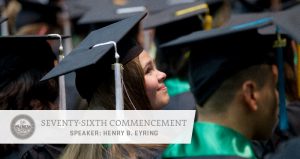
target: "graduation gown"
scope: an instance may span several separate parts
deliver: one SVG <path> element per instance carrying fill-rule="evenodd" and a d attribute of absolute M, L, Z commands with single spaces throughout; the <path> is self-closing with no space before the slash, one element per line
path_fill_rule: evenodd
<path fill-rule="evenodd" d="M 299 159 L 300 157 L 300 153 L 299 149 L 300 145 L 300 137 L 298 137 L 287 141 L 280 144 L 278 149 L 277 149 L 275 153 L 270 153 L 265 156 L 264 155 L 264 159 Z"/>
<path fill-rule="evenodd" d="M 62 144 L 58 144 L 52 145 L 48 144 L 44 145 L 23 144 L 19 144 L 21 145 L 18 145 L 18 150 L 14 150 L 13 152 L 6 156 L 2 156 L 1 158 L 6 159 L 55 159 L 59 158 L 59 157 L 63 151 L 66 145 Z"/>
<path fill-rule="evenodd" d="M 192 93 L 189 91 L 187 92 L 181 93 L 174 96 L 171 96 L 170 99 L 169 103 L 162 109 L 167 110 L 196 110 L 196 103 Z"/>
<path fill-rule="evenodd" d="M 170 159 L 246 159 L 241 157 L 235 156 L 199 156 L 197 157 L 185 157 L 181 158 L 183 157 L 179 157 L 177 158 L 178 157 L 174 158 L 167 158 Z"/>
<path fill-rule="evenodd" d="M 180 78 L 170 78 L 165 81 L 165 84 L 168 89 L 168 93 L 170 96 L 170 100 L 168 104 L 162 109 L 167 110 L 195 110 L 196 108 L 196 103 L 193 95 L 190 91 L 190 86 L 188 82 L 189 81 L 178 79 Z"/>
<path fill-rule="evenodd" d="M 288 117 L 288 121 L 289 127 L 287 131 L 283 132 L 280 131 L 278 125 L 274 133 L 271 138 L 267 141 L 253 141 L 253 144 L 256 155 L 260 158 L 267 158 L 269 159 L 271 155 L 274 159 L 276 155 L 277 158 L 288 156 L 285 158 L 292 158 L 289 156 L 293 156 L 293 153 L 288 153 L 293 151 L 293 147 L 292 146 L 288 147 L 287 146 L 291 145 L 296 144 L 300 145 L 300 139 L 296 139 L 300 134 L 300 124 L 299 122 L 300 118 L 299 113 L 300 115 L 300 103 L 299 101 L 295 101 L 290 103 L 289 103 L 286 108 Z M 283 151 L 281 152 L 279 154 L 279 151 Z"/>
<path fill-rule="evenodd" d="M 225 159 L 240 158 L 250 158 L 255 159 L 256 157 L 251 145 L 251 142 L 245 137 L 239 133 L 229 128 L 219 125 L 213 123 L 201 122 L 196 122 L 194 125 L 193 134 L 191 144 L 173 144 L 168 146 L 165 150 L 162 156 L 164 158 L 180 158 L 185 159 L 183 158 L 198 159 L 198 158 L 205 159 L 214 159 L 221 158 Z"/>

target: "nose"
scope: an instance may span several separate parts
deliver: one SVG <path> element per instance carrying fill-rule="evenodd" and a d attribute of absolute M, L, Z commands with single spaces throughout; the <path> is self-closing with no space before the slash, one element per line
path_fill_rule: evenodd
<path fill-rule="evenodd" d="M 165 73 L 158 70 L 157 69 L 157 73 L 158 81 L 161 82 L 162 82 L 166 79 L 167 75 Z"/>

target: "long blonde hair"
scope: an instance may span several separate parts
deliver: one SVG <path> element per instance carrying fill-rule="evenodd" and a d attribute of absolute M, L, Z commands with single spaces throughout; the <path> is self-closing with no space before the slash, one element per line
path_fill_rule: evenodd
<path fill-rule="evenodd" d="M 138 56 L 124 65 L 123 66 L 123 77 L 124 85 L 127 91 L 123 90 L 124 98 L 124 109 L 129 110 L 135 109 L 142 110 L 147 110 L 151 109 L 150 102 L 146 94 L 144 76 L 144 72 L 140 64 Z M 108 110 L 115 110 L 115 100 L 114 77 L 114 73 L 111 69 L 107 72 L 105 72 L 105 78 L 99 78 L 97 82 L 98 82 L 97 88 L 93 94 L 89 103 L 89 107 L 92 109 L 96 108 L 100 106 Z"/>
<path fill-rule="evenodd" d="M 136 159 L 145 158 L 149 159 L 158 157 L 166 145 L 151 145 L 143 144 L 145 145 L 125 144 L 114 144 L 110 145 L 92 144 L 73 144 L 66 147 L 65 151 L 61 157 L 61 159 L 80 159 L 84 158 L 93 159 Z M 130 110 L 134 109 L 143 110 L 147 110 L 151 109 L 150 102 L 146 94 L 144 76 L 144 72 L 139 61 L 138 56 L 123 66 L 124 68 L 123 72 L 124 84 L 127 89 L 128 96 L 124 93 L 124 105 L 125 109 Z M 94 109 L 100 106 L 105 109 L 111 110 L 115 110 L 114 101 L 114 77 L 113 70 L 109 72 L 105 73 L 105 78 L 99 79 L 99 83 L 89 102 L 90 109 Z"/>
<path fill-rule="evenodd" d="M 84 158 L 91 159 L 104 159 L 102 158 L 109 159 L 140 159 L 144 158 L 148 159 L 157 158 L 162 151 L 164 149 L 165 145 L 145 145 L 123 144 L 119 144 L 107 145 L 107 146 L 99 144 L 71 144 L 73 145 L 68 145 L 60 159 L 80 159 Z"/>

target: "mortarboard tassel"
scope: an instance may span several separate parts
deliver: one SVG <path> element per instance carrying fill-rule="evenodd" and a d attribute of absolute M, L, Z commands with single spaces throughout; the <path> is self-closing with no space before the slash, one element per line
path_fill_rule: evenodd
<path fill-rule="evenodd" d="M 115 53 L 116 64 L 115 62 L 113 65 L 114 72 L 115 78 L 115 94 L 116 106 L 116 110 L 124 110 L 123 90 L 122 85 L 122 64 L 119 63 L 119 59 L 120 57 L 117 51 L 117 47 L 116 42 L 112 41 L 108 41 L 108 42 L 97 44 L 92 47 L 92 48 L 105 45 L 112 44 L 114 45 Z"/>
<path fill-rule="evenodd" d="M 114 65 L 115 82 L 115 86 L 116 102 L 116 110 L 122 110 L 124 109 L 123 94 L 122 84 L 121 82 L 122 76 L 121 78 L 122 74 L 122 66 L 118 61 L 119 57 L 117 58 L 116 59 L 116 63 Z"/>
<path fill-rule="evenodd" d="M 277 54 L 276 58 L 277 56 L 278 72 L 278 77 L 279 101 L 279 116 L 280 118 L 279 123 L 279 127 L 282 132 L 286 132 L 288 129 L 288 122 L 286 110 L 285 93 L 284 71 L 283 58 L 283 47 L 287 46 L 286 45 L 286 39 L 282 39 L 280 33 L 279 34 L 279 29 L 277 26 L 277 39 L 274 43 L 274 46 L 272 47 L 276 48 Z"/>
<path fill-rule="evenodd" d="M 65 79 L 63 75 L 61 76 L 59 76 L 59 109 L 62 110 L 66 110 L 66 96 L 65 83 Z M 48 34 L 48 36 L 53 37 L 55 37 L 59 38 L 60 45 L 59 46 L 59 62 L 63 60 L 64 56 L 62 41 L 62 39 L 61 35 L 57 34 Z"/>
<path fill-rule="evenodd" d="M 204 17 L 204 21 L 203 26 L 204 30 L 208 30 L 212 29 L 213 17 L 208 13 L 210 12 L 207 12 Z"/>

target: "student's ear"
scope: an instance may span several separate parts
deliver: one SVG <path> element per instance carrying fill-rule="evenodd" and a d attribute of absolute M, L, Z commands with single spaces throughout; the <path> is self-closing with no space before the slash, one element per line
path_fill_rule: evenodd
<path fill-rule="evenodd" d="M 242 86 L 242 93 L 243 99 L 246 104 L 251 111 L 257 111 L 258 108 L 257 103 L 257 98 L 256 91 L 255 91 L 257 86 L 255 82 L 250 80 L 246 81 L 245 81 Z"/>

